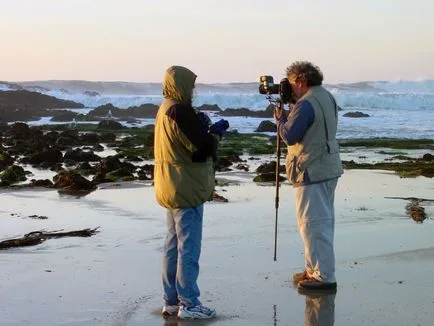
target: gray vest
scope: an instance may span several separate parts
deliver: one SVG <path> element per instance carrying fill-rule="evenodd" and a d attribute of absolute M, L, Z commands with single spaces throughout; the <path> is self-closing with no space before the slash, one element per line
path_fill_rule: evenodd
<path fill-rule="evenodd" d="M 299 100 L 307 100 L 313 107 L 315 116 L 314 121 L 307 131 L 301 142 L 295 144 L 287 147 L 286 167 L 289 183 L 295 185 L 300 185 L 305 184 L 305 175 L 306 170 L 309 179 L 309 183 L 315 183 L 336 178 L 342 175 L 343 171 L 342 165 L 339 154 L 339 146 L 336 137 L 338 114 L 338 108 L 334 99 L 330 93 L 321 86 L 310 87 L 309 91 Z"/>

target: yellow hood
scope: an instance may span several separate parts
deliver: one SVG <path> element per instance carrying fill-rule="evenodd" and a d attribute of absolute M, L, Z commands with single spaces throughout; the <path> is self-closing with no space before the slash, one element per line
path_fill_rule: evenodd
<path fill-rule="evenodd" d="M 180 66 L 170 66 L 166 71 L 163 82 L 163 94 L 164 98 L 173 100 L 173 101 L 187 105 L 191 105 L 192 95 L 193 90 L 195 81 L 197 76 L 193 72 L 187 68 Z"/>

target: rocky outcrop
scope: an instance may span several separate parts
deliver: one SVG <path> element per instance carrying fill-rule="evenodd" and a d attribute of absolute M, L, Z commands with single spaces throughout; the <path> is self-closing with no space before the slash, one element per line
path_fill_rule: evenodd
<path fill-rule="evenodd" d="M 93 97 L 100 96 L 100 94 L 98 92 L 94 91 L 84 91 L 83 94 L 89 96 Z"/>
<path fill-rule="evenodd" d="M 41 94 L 36 92 L 32 92 L 24 90 L 19 90 L 15 91 L 6 91 L 0 92 L 0 107 L 13 107 L 17 109 L 26 108 L 36 110 L 44 109 L 77 108 L 84 108 L 84 105 L 79 103 L 67 100 L 62 100 L 52 96 Z"/>
<path fill-rule="evenodd" d="M 350 112 L 346 113 L 343 115 L 344 117 L 359 118 L 370 117 L 369 115 L 359 111 L 353 111 L 355 112 Z"/>
<path fill-rule="evenodd" d="M 8 167 L 1 173 L 0 174 L 0 184 L 3 186 L 11 185 L 19 182 L 27 180 L 24 169 L 20 166 L 14 165 L 12 165 Z"/>
<path fill-rule="evenodd" d="M 112 120 L 104 120 L 100 122 L 99 122 L 97 127 L 98 129 L 107 130 L 116 130 L 124 128 L 123 125 L 119 122 Z"/>
<path fill-rule="evenodd" d="M 218 112 L 222 111 L 220 107 L 218 105 L 214 104 L 213 105 L 209 104 L 204 104 L 197 107 L 196 108 L 197 110 L 202 111 L 213 111 Z"/>
<path fill-rule="evenodd" d="M 34 92 L 23 90 L 18 90 L 14 91 L 0 91 L 0 121 L 28 121 L 51 115 L 49 109 L 70 108 L 83 108 L 85 105 L 76 102 L 58 99 L 54 97 Z"/>
<path fill-rule="evenodd" d="M 268 120 L 263 120 L 265 121 L 261 121 L 261 122 L 255 131 L 256 132 L 276 132 L 277 130 L 276 124 Z"/>
<path fill-rule="evenodd" d="M 52 116 L 53 117 L 49 120 L 51 121 L 58 122 L 70 122 L 74 120 L 78 121 L 83 120 L 84 120 L 85 115 L 72 111 L 66 110 L 52 110 L 50 112 Z"/>
<path fill-rule="evenodd" d="M 78 173 L 74 171 L 62 171 L 53 178 L 54 182 L 53 188 L 58 188 L 62 190 L 61 192 L 73 195 L 80 195 L 89 193 L 97 188 L 95 184 L 82 176 Z"/>
<path fill-rule="evenodd" d="M 86 115 L 85 120 L 98 120 L 102 118 L 130 119 L 133 118 L 155 118 L 158 110 L 158 106 L 153 104 L 142 104 L 144 105 L 130 107 L 126 109 L 120 109 L 116 107 L 110 103 L 105 105 L 100 106 L 92 110 Z"/>
<path fill-rule="evenodd" d="M 241 108 L 235 109 L 229 108 L 217 113 L 216 114 L 220 116 L 237 116 L 256 117 L 267 118 L 271 118 L 273 117 L 274 109 L 274 105 L 270 105 L 264 110 L 256 111 L 245 108 Z"/>

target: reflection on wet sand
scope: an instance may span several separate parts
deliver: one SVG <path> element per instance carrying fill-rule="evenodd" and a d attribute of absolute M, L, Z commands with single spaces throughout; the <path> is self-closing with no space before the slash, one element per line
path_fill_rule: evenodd
<path fill-rule="evenodd" d="M 335 317 L 335 301 L 336 293 L 309 293 L 311 294 L 302 293 L 305 297 L 305 309 L 304 326 L 333 326 Z M 163 319 L 163 326 L 209 326 L 215 323 L 219 325 L 220 318 L 205 320 L 181 320 L 176 317 L 171 317 Z M 292 325 L 290 320 L 280 320 L 278 317 L 277 305 L 273 305 L 273 325 L 276 326 Z"/>
<path fill-rule="evenodd" d="M 321 293 L 309 294 L 303 293 L 305 296 L 305 313 L 304 326 L 334 326 L 335 308 L 335 300 L 336 292 L 333 293 Z M 279 320 L 277 314 L 277 306 L 273 304 L 273 325 L 276 326 L 291 325 L 289 320 Z"/>
<path fill-rule="evenodd" d="M 335 298 L 336 294 L 330 294 L 328 295 L 306 295 L 305 302 L 305 326 L 334 326 L 335 308 Z"/>
<path fill-rule="evenodd" d="M 175 316 L 176 317 L 163 318 L 163 326 L 209 326 L 213 324 L 218 322 L 218 318 L 206 320 L 201 320 L 197 319 L 191 320 L 183 320 L 179 319 Z"/>

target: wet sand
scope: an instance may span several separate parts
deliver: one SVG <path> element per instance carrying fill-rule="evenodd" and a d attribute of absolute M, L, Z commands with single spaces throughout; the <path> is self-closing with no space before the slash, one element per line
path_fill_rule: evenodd
<path fill-rule="evenodd" d="M 63 197 L 51 190 L 1 191 L 2 203 L 0 210 L 0 239 L 15 237 L 34 230 L 72 230 L 100 226 L 101 233 L 91 238 L 71 238 L 51 239 L 38 246 L 0 251 L 0 325 L 235 325 L 431 325 L 434 318 L 434 280 L 430 277 L 434 272 L 434 228 L 432 219 L 418 225 L 405 214 L 405 200 L 384 198 L 389 197 L 417 197 L 434 199 L 434 185 L 431 178 L 402 179 L 390 172 L 353 170 L 345 172 L 338 185 L 336 196 L 336 233 L 335 237 L 338 287 L 336 295 L 308 296 L 299 294 L 290 280 L 292 274 L 303 269 L 303 247 L 295 225 L 292 188 L 283 183 L 280 192 L 278 248 L 277 262 L 273 261 L 275 187 L 259 186 L 230 172 L 220 177 L 237 180 L 238 184 L 218 188 L 218 193 L 229 199 L 229 203 L 207 203 L 205 207 L 204 234 L 199 282 L 202 303 L 215 307 L 218 316 L 215 320 L 186 322 L 173 319 L 164 320 L 159 314 L 162 304 L 161 277 L 161 255 L 165 232 L 164 210 L 155 204 L 152 186 L 135 183 L 107 185 L 83 198 Z M 424 205 L 427 215 L 434 218 L 434 206 Z M 34 214 L 47 216 L 46 221 L 28 218 Z"/>

